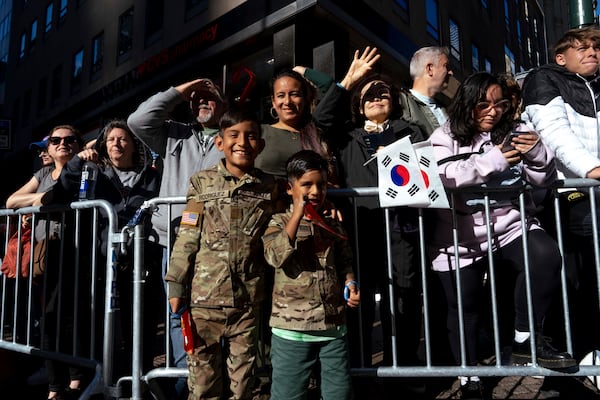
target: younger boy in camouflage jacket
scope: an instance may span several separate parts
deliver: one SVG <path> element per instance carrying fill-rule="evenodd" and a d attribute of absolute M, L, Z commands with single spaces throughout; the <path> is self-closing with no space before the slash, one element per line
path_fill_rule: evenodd
<path fill-rule="evenodd" d="M 328 165 L 326 160 L 311 150 L 302 150 L 287 161 L 288 186 L 287 193 L 292 196 L 293 203 L 288 211 L 273 216 L 263 238 L 266 259 L 275 270 L 270 326 L 272 327 L 271 351 L 272 373 L 271 400 L 281 400 L 305 398 L 311 371 L 316 362 L 321 362 L 321 392 L 324 399 L 348 400 L 352 397 L 348 350 L 346 341 L 345 306 L 358 307 L 360 295 L 352 269 L 352 252 L 339 222 L 327 217 L 327 222 L 319 216 L 326 194 Z"/>

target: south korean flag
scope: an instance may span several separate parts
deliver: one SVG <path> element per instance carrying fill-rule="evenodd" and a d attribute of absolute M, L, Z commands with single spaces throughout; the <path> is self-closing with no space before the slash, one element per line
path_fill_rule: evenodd
<path fill-rule="evenodd" d="M 423 175 L 420 168 L 418 159 L 408 136 L 407 136 L 381 149 L 377 153 L 379 198 L 381 207 L 409 206 L 418 207 L 426 207 L 431 204 Z"/>
<path fill-rule="evenodd" d="M 426 186 L 429 199 L 431 203 L 427 208 L 450 208 L 447 196 L 442 182 L 440 178 L 436 160 L 434 154 L 433 148 L 430 141 L 426 141 L 413 144 L 413 148 L 418 159 L 419 164 Z"/>

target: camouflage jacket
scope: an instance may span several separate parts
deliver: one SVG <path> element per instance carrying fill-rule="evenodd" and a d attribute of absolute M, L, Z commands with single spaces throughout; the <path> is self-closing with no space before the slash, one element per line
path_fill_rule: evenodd
<path fill-rule="evenodd" d="M 263 278 L 265 265 L 261 237 L 271 216 L 277 210 L 280 191 L 273 176 L 256 169 L 239 179 L 230 174 L 221 161 L 216 167 L 196 173 L 191 177 L 186 207 L 170 260 L 170 266 L 165 278 L 169 285 L 169 297 L 188 297 L 191 307 L 236 307 L 257 302 L 264 298 Z"/>
<path fill-rule="evenodd" d="M 347 273 L 352 273 L 353 254 L 348 242 L 333 235 L 303 218 L 298 228 L 296 240 L 291 242 L 284 228 L 291 217 L 292 211 L 287 212 L 274 215 L 263 237 L 265 257 L 268 263 L 275 268 L 272 306 L 270 325 L 274 327 L 292 330 L 307 331 L 326 330 L 345 323 L 345 301 L 343 297 L 343 289 Z M 341 224 L 331 219 L 326 219 L 328 224 L 338 231 L 342 232 Z"/>

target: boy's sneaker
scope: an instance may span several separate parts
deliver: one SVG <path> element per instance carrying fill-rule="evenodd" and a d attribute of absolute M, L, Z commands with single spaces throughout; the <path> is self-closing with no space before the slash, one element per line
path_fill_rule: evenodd
<path fill-rule="evenodd" d="M 484 400 L 483 393 L 483 389 L 481 381 L 475 381 L 469 380 L 465 384 L 460 386 L 460 399 L 465 400 Z"/>
<path fill-rule="evenodd" d="M 564 369 L 577 366 L 577 361 L 568 353 L 559 351 L 550 345 L 547 338 L 537 334 L 536 339 L 536 348 L 537 362 L 540 367 L 551 369 Z M 532 362 L 530 338 L 522 343 L 513 342 L 512 360 L 514 364 L 524 365 Z"/>

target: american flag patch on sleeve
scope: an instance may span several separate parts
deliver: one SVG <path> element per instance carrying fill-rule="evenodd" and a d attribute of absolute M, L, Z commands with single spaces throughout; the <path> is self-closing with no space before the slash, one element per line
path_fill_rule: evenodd
<path fill-rule="evenodd" d="M 190 211 L 185 211 L 182 213 L 181 224 L 182 225 L 194 226 L 198 226 L 199 217 L 199 213 Z"/>

